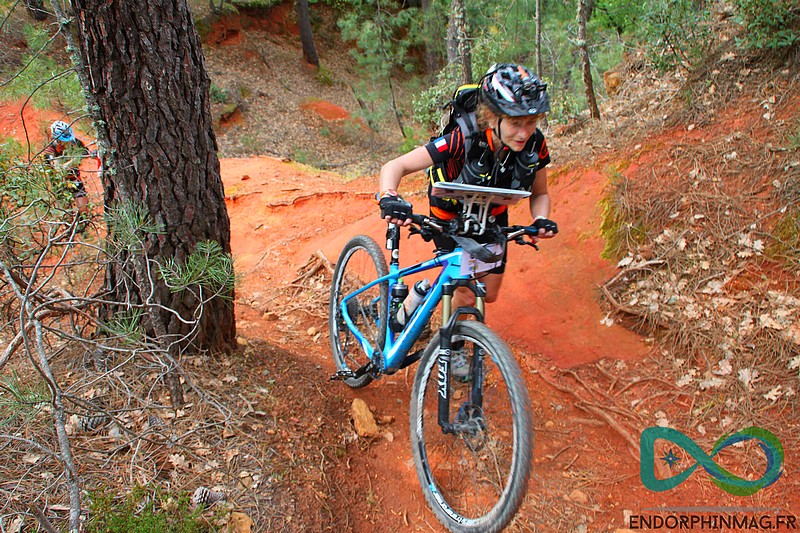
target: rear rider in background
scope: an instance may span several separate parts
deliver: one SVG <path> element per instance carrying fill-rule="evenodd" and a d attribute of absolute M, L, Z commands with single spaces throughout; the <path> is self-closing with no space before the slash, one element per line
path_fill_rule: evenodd
<path fill-rule="evenodd" d="M 493 187 L 531 191 L 530 210 L 532 225 L 539 230 L 537 239 L 553 238 L 558 232 L 557 224 L 549 219 L 551 203 L 548 191 L 546 167 L 550 159 L 544 135 L 536 126 L 550 107 L 546 86 L 526 66 L 504 63 L 494 65 L 480 81 L 476 117 L 479 131 L 475 132 L 468 154 L 465 149 L 464 134 L 459 128 L 388 162 L 381 168 L 379 200 L 382 217 L 389 223 L 409 225 L 411 212 L 396 192 L 404 176 L 437 165 L 444 171 L 440 173 L 429 172 L 429 176 L 443 176 L 446 181 Z M 501 286 L 505 267 L 505 255 L 502 264 L 480 279 L 486 284 L 486 302 L 495 302 Z M 432 196 L 429 184 L 429 198 L 432 217 L 445 220 L 455 217 L 460 209 L 459 205 Z M 474 305 L 474 294 L 466 288 L 459 288 L 454 296 L 453 307 Z M 499 225 L 508 226 L 507 206 L 496 206 L 492 211 Z M 437 239 L 438 250 L 449 251 L 455 247 L 451 239 Z M 454 361 L 454 373 L 458 374 L 458 362 Z M 466 375 L 469 368 L 461 368 L 461 372 Z"/>
<path fill-rule="evenodd" d="M 86 215 L 88 211 L 88 200 L 85 188 L 82 181 L 79 167 L 83 158 L 91 154 L 83 142 L 75 136 L 70 125 L 62 121 L 55 121 L 51 126 L 51 140 L 45 149 L 45 158 L 52 167 L 60 169 L 66 169 L 66 175 L 67 189 L 72 193 L 79 215 Z"/>

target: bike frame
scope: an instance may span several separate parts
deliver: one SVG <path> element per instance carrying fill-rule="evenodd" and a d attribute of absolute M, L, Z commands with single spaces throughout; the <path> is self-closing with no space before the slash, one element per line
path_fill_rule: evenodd
<path fill-rule="evenodd" d="M 387 232 L 387 247 L 391 252 L 391 259 L 388 274 L 373 281 L 343 298 L 340 304 L 343 318 L 364 352 L 381 373 L 391 374 L 415 362 L 417 358 L 408 358 L 408 353 L 418 339 L 440 301 L 444 301 L 443 312 L 443 327 L 450 319 L 450 300 L 456 286 L 468 286 L 475 292 L 477 301 L 475 309 L 468 307 L 457 310 L 457 314 L 474 314 L 479 321 L 483 321 L 483 283 L 472 283 L 472 274 L 461 274 L 462 249 L 458 246 L 452 251 L 422 262 L 400 269 L 399 264 L 399 246 L 400 228 L 391 224 Z M 379 347 L 373 346 L 360 332 L 351 319 L 347 311 L 347 304 L 350 299 L 379 284 L 386 283 L 390 287 L 403 277 L 430 270 L 440 267 L 440 272 L 433 282 L 427 294 L 399 334 L 395 334 L 391 329 L 391 318 L 387 320 L 384 345 Z"/>

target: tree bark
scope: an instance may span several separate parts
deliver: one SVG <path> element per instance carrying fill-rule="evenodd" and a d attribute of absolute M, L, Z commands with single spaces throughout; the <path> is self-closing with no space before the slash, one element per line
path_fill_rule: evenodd
<path fill-rule="evenodd" d="M 319 68 L 319 60 L 315 44 L 310 18 L 310 13 L 308 0 L 296 0 L 295 6 L 298 19 L 298 23 L 300 38 L 302 46 L 304 60 L 314 66 Z"/>
<path fill-rule="evenodd" d="M 592 119 L 601 119 L 600 114 L 595 95 L 591 73 L 591 67 L 586 38 L 586 29 L 588 17 L 588 13 L 590 8 L 589 3 L 592 0 L 578 0 L 577 18 L 578 30 L 578 40 L 577 45 L 582 67 L 582 73 L 585 89 L 586 97 Z"/>
<path fill-rule="evenodd" d="M 465 84 L 472 83 L 471 48 L 468 40 L 468 36 L 465 5 L 463 0 L 452 0 L 450 20 L 448 26 L 447 37 L 448 35 L 448 63 L 458 63 L 460 67 L 460 78 L 461 84 Z"/>
<path fill-rule="evenodd" d="M 535 31 L 536 63 L 536 68 L 537 74 L 541 80 L 543 76 L 543 66 L 541 44 L 541 8 L 542 0 L 535 0 Z"/>
<path fill-rule="evenodd" d="M 426 39 L 424 44 L 425 50 L 424 56 L 425 58 L 426 78 L 432 84 L 435 80 L 435 75 L 440 68 L 440 56 L 432 44 L 431 40 Z M 425 22 L 425 31 L 433 31 L 430 27 L 430 13 L 432 5 L 432 0 L 422 0 L 421 4 L 421 8 Z M 437 32 L 440 28 L 438 26 L 436 30 Z"/>
<path fill-rule="evenodd" d="M 119 0 L 73 0 L 79 52 L 86 64 L 86 80 L 99 137 L 108 146 L 111 171 L 103 173 L 104 199 L 106 211 L 128 203 L 145 206 L 164 234 L 147 234 L 142 258 L 137 261 L 134 253 L 120 254 L 106 271 L 107 299 L 120 303 L 100 310 L 106 318 L 129 303 L 153 302 L 148 333 L 155 336 L 160 324 L 168 339 L 156 338 L 172 352 L 205 350 L 229 352 L 235 345 L 235 325 L 232 300 L 216 297 L 206 302 L 199 317 L 200 300 L 192 290 L 172 293 L 155 273 L 148 277 L 154 263 L 171 257 L 181 264 L 201 241 L 216 240 L 227 254 L 230 250 L 230 224 L 226 209 L 209 100 L 210 80 L 205 69 L 201 46 L 186 0 L 165 0 L 158 2 L 135 2 Z M 174 310 L 183 320 L 161 306 Z"/>

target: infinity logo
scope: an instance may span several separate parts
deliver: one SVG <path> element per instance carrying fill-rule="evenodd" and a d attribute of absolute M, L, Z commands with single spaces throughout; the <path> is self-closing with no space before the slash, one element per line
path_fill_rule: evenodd
<path fill-rule="evenodd" d="M 687 479 L 698 466 L 702 466 L 716 485 L 730 494 L 740 496 L 748 496 L 774 483 L 783 473 L 784 450 L 778 438 L 772 433 L 762 428 L 753 426 L 730 435 L 725 435 L 716 442 L 708 455 L 691 439 L 677 430 L 663 427 L 649 427 L 642 432 L 640 440 L 640 477 L 645 487 L 656 492 L 660 492 L 672 489 Z M 756 480 L 748 480 L 735 475 L 716 464 L 712 459 L 723 449 L 734 444 L 756 438 L 760 447 L 766 455 L 767 467 L 762 477 Z M 654 444 L 657 439 L 667 440 L 681 448 L 698 462 L 680 473 L 665 479 L 656 479 L 654 472 Z M 670 449 L 669 454 L 662 459 L 671 466 L 679 460 Z"/>

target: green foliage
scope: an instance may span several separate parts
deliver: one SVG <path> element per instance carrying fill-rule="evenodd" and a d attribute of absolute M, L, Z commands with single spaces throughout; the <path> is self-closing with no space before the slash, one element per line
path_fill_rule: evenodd
<path fill-rule="evenodd" d="M 734 0 L 737 12 L 737 20 L 743 25 L 745 30 L 738 43 L 748 48 L 767 49 L 779 49 L 791 47 L 800 43 L 800 7 L 795 0 Z"/>
<path fill-rule="evenodd" d="M 234 0 L 225 3 L 239 9 L 267 9 L 280 4 L 282 0 Z"/>
<path fill-rule="evenodd" d="M 165 234 L 165 229 L 155 223 L 147 208 L 142 204 L 127 202 L 107 209 L 106 220 L 111 231 L 109 241 L 112 248 L 125 249 L 132 251 L 142 251 L 145 233 L 156 234 Z"/>
<path fill-rule="evenodd" d="M 175 495 L 164 494 L 159 487 L 144 487 L 136 485 L 129 494 L 122 498 L 116 497 L 116 491 L 105 488 L 90 492 L 90 512 L 86 527 L 87 533 L 110 533 L 115 532 L 138 533 L 201 533 L 214 531 L 202 518 L 203 505 L 193 510 L 190 497 L 186 492 Z"/>
<path fill-rule="evenodd" d="M 679 65 L 690 72 L 698 61 L 704 58 L 711 46 L 710 14 L 704 3 L 696 0 L 652 0 L 644 3 L 644 12 L 639 33 L 647 44 L 651 61 L 658 68 L 666 70 Z"/>
<path fill-rule="evenodd" d="M 643 15 L 644 9 L 644 3 L 640 0 L 598 0 L 595 4 L 593 17 L 602 27 L 614 30 L 620 38 L 623 34 L 635 31 Z"/>
<path fill-rule="evenodd" d="M 415 119 L 431 132 L 429 133 L 434 134 L 441 129 L 443 117 L 446 113 L 443 108 L 453 97 L 454 92 L 458 85 L 459 74 L 457 66 L 450 65 L 439 71 L 435 83 L 412 98 Z"/>
<path fill-rule="evenodd" d="M 116 313 L 108 320 L 101 324 L 101 329 L 111 337 L 120 339 L 126 344 L 133 345 L 141 341 L 144 336 L 144 330 L 141 319 L 144 314 L 144 310 L 140 308 L 130 308 L 130 309 Z"/>
<path fill-rule="evenodd" d="M 406 126 L 404 132 L 403 140 L 400 147 L 400 152 L 405 153 L 427 142 L 430 136 L 426 131 L 413 128 L 409 126 Z"/>
<path fill-rule="evenodd" d="M 333 86 L 336 84 L 334 72 L 331 69 L 324 65 L 320 65 L 316 72 L 316 78 L 318 82 L 324 85 L 329 86 Z"/>
<path fill-rule="evenodd" d="M 800 119 L 798 119 L 795 126 L 794 130 L 789 132 L 786 136 L 787 146 L 786 148 L 790 150 L 797 150 L 800 146 Z"/>
<path fill-rule="evenodd" d="M 27 260 L 39 253 L 41 238 L 58 228 L 70 207 L 72 198 L 67 189 L 63 171 L 58 171 L 45 164 L 24 164 L 20 159 L 8 159 L 0 153 L 0 245 L 9 253 L 21 260 Z"/>
<path fill-rule="evenodd" d="M 213 103 L 223 103 L 227 101 L 228 97 L 228 92 L 224 89 L 212 83 L 210 89 L 210 98 Z"/>
<path fill-rule="evenodd" d="M 31 97 L 32 104 L 39 108 L 52 108 L 54 101 L 64 109 L 84 109 L 86 105 L 83 93 L 76 74 L 71 65 L 61 65 L 44 53 L 38 53 L 44 48 L 48 52 L 53 45 L 52 41 L 48 44 L 49 36 L 44 27 L 28 25 L 24 28 L 24 35 L 30 52 L 22 57 L 23 68 L 7 69 L 2 72 L 2 77 L 10 82 L 3 87 L 4 99 L 18 99 Z"/>
<path fill-rule="evenodd" d="M 25 155 L 25 150 L 21 143 L 15 139 L 9 137 L 0 142 L 0 169 L 4 169 L 4 160 L 6 163 L 16 160 L 21 160 Z"/>
<path fill-rule="evenodd" d="M 298 148 L 294 148 L 292 152 L 291 159 L 296 163 L 317 169 L 321 169 L 326 167 L 326 163 L 320 156 L 313 152 Z M 334 131 L 329 127 L 329 133 L 334 136 Z"/>
<path fill-rule="evenodd" d="M 159 265 L 159 270 L 162 278 L 172 292 L 179 292 L 194 286 L 205 288 L 224 298 L 230 298 L 235 284 L 235 275 L 232 257 L 223 251 L 221 245 L 215 241 L 202 241 L 197 244 L 196 250 L 189 255 L 183 264 L 178 264 L 173 258 L 167 258 L 163 265 Z"/>
<path fill-rule="evenodd" d="M 365 105 L 380 116 L 396 112 L 391 106 L 395 98 L 394 87 L 397 82 L 392 80 L 397 72 L 413 72 L 417 67 L 416 59 L 410 52 L 414 46 L 422 44 L 420 33 L 421 18 L 416 8 L 399 9 L 393 6 L 386 6 L 367 0 L 347 0 L 350 9 L 344 11 L 338 23 L 343 39 L 354 42 L 356 46 L 352 54 L 361 77 L 358 83 L 355 83 L 353 89 Z M 371 127 L 379 122 L 367 117 L 363 117 Z"/>
<path fill-rule="evenodd" d="M 10 373 L 0 376 L 0 428 L 5 427 L 17 419 L 28 420 L 32 418 L 41 410 L 41 406 L 50 402 L 51 398 L 49 390 L 42 382 L 31 385 L 24 383 L 13 368 Z"/>
<path fill-rule="evenodd" d="M 789 269 L 797 272 L 800 271 L 800 210 L 796 207 L 789 210 L 780 218 L 772 232 L 773 240 L 766 250 L 766 256 L 785 262 Z"/>
<path fill-rule="evenodd" d="M 413 38 L 414 33 L 411 29 L 418 26 L 416 8 L 390 10 L 365 0 L 349 0 L 352 10 L 344 13 L 338 22 L 343 39 L 356 42 L 357 48 L 351 55 L 367 76 L 376 81 L 385 78 L 397 67 L 409 72 L 413 70 L 415 62 L 409 55 L 409 49 L 415 42 Z"/>

